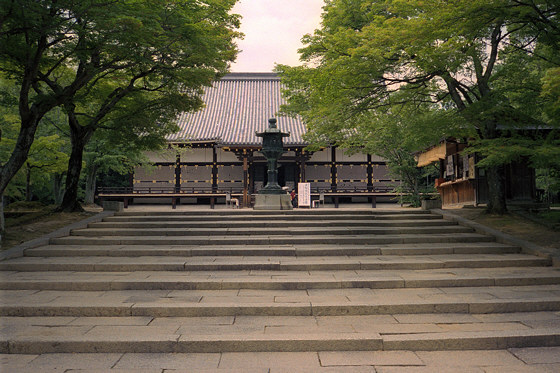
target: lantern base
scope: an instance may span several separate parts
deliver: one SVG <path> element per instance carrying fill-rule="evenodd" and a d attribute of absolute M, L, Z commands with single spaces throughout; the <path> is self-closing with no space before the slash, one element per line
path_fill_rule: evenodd
<path fill-rule="evenodd" d="M 291 210 L 293 209 L 290 195 L 286 194 L 257 194 L 255 197 L 255 203 L 254 210 Z"/>
<path fill-rule="evenodd" d="M 282 188 L 278 183 L 268 183 L 266 186 L 259 191 L 259 194 L 277 194 L 275 195 L 282 194 L 287 194 L 287 191 L 283 189 Z"/>

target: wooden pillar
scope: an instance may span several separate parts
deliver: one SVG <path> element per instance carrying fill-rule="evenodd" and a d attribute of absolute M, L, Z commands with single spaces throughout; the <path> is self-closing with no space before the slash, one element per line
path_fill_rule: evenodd
<path fill-rule="evenodd" d="M 180 191 L 181 183 L 181 160 L 180 153 L 177 153 L 176 155 L 175 172 L 175 192 L 179 192 Z"/>
<path fill-rule="evenodd" d="M 332 145 L 331 150 L 331 191 L 336 192 L 337 190 L 337 174 L 336 153 L 336 147 Z"/>
<path fill-rule="evenodd" d="M 240 203 L 241 207 L 250 207 L 251 203 L 251 198 L 250 193 L 254 190 L 253 177 L 251 176 L 253 173 L 253 153 L 251 150 L 243 149 L 236 149 L 235 152 L 236 157 L 243 162 L 242 166 L 243 172 L 243 194 L 242 199 Z"/>
<path fill-rule="evenodd" d="M 244 149 L 243 154 L 243 196 L 242 207 L 249 207 L 250 204 L 248 198 L 249 200 L 249 195 L 248 190 L 249 184 L 248 176 L 249 178 L 248 167 L 248 156 L 245 149 Z"/>
<path fill-rule="evenodd" d="M 249 162 L 248 171 L 249 184 L 248 189 L 249 189 L 249 193 L 252 194 L 255 192 L 254 182 L 255 168 L 253 161 L 253 157 L 251 155 L 251 158 Z"/>
<path fill-rule="evenodd" d="M 178 151 L 176 155 L 175 170 L 175 193 L 179 193 L 181 188 L 181 159 L 180 154 Z M 172 201 L 172 208 L 175 209 L 177 203 L 180 203 L 180 198 L 173 198 Z"/>
<path fill-rule="evenodd" d="M 372 158 L 371 154 L 367 154 L 367 191 L 371 193 L 374 189 L 373 182 L 373 167 Z"/>
<path fill-rule="evenodd" d="M 300 176 L 301 182 L 306 182 L 306 161 L 310 159 L 311 153 L 305 154 L 305 150 L 302 150 L 302 154 L 300 159 Z"/>
<path fill-rule="evenodd" d="M 218 188 L 218 179 L 217 150 L 216 146 L 214 146 L 213 149 L 213 153 L 212 174 L 212 192 L 217 192 Z"/>
<path fill-rule="evenodd" d="M 306 163 L 311 157 L 313 153 L 311 152 L 307 152 L 303 149 L 297 149 L 296 152 L 296 157 L 295 157 L 297 168 L 297 174 L 295 186 L 297 192 L 298 184 L 299 182 L 306 183 Z"/>
<path fill-rule="evenodd" d="M 297 192 L 299 182 L 302 182 L 301 158 L 301 150 L 296 148 L 295 152 L 296 172 L 294 182 L 294 188 Z"/>

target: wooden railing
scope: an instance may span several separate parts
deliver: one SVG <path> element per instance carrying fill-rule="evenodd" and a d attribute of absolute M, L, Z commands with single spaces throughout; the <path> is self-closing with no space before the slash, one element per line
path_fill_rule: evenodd
<path fill-rule="evenodd" d="M 134 186 L 132 187 L 99 187 L 96 192 L 97 197 L 101 201 L 105 199 L 110 200 L 122 200 L 126 209 L 130 200 L 134 198 L 171 198 L 173 208 L 176 208 L 177 201 L 181 198 L 209 198 L 211 207 L 213 209 L 217 198 L 223 198 L 227 196 L 242 198 L 243 194 L 243 189 L 238 187 L 222 187 L 215 190 L 210 187 L 195 187 L 151 186 Z M 403 194 L 394 191 L 392 187 L 377 187 L 372 190 L 362 187 L 350 187 L 338 188 L 335 192 L 329 188 L 316 187 L 311 189 L 312 199 L 317 199 L 320 195 L 331 200 L 338 209 L 340 198 L 349 197 L 367 197 L 372 204 L 372 207 L 376 207 L 376 201 L 377 197 L 383 197 L 396 198 Z"/>
<path fill-rule="evenodd" d="M 167 186 L 135 186 L 133 187 L 99 187 L 96 192 L 97 195 L 102 194 L 167 194 L 165 193 L 174 194 L 206 194 L 213 193 L 222 194 L 227 193 L 236 194 L 243 193 L 243 189 L 238 187 L 221 187 L 214 191 L 212 187 L 187 187 L 183 186 L 179 187 Z"/>

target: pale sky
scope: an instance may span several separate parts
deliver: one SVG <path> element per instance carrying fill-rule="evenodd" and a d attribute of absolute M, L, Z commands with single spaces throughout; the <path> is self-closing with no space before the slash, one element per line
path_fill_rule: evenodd
<path fill-rule="evenodd" d="M 242 15 L 240 31 L 245 34 L 245 39 L 236 41 L 241 51 L 231 69 L 232 72 L 272 72 L 275 63 L 291 65 L 300 65 L 299 56 L 297 50 L 302 47 L 300 40 L 304 34 L 311 33 L 320 26 L 321 9 L 324 0 L 240 0 L 234 8 L 233 13 Z"/>

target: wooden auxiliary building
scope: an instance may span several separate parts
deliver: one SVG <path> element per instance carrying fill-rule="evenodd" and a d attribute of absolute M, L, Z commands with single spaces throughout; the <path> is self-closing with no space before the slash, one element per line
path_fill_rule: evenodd
<path fill-rule="evenodd" d="M 435 146 L 422 152 L 417 155 L 417 166 L 422 167 L 434 162 L 439 162 L 440 177 L 436 180 L 436 187 L 441 198 L 443 207 L 486 204 L 488 200 L 488 189 L 486 171 L 476 166 L 479 159 L 478 154 L 468 154 L 464 152 L 467 144 L 456 139 L 450 138 Z M 526 203 L 533 202 L 536 198 L 535 170 L 528 166 L 527 162 L 513 162 L 505 167 L 505 195 L 509 203 Z"/>

